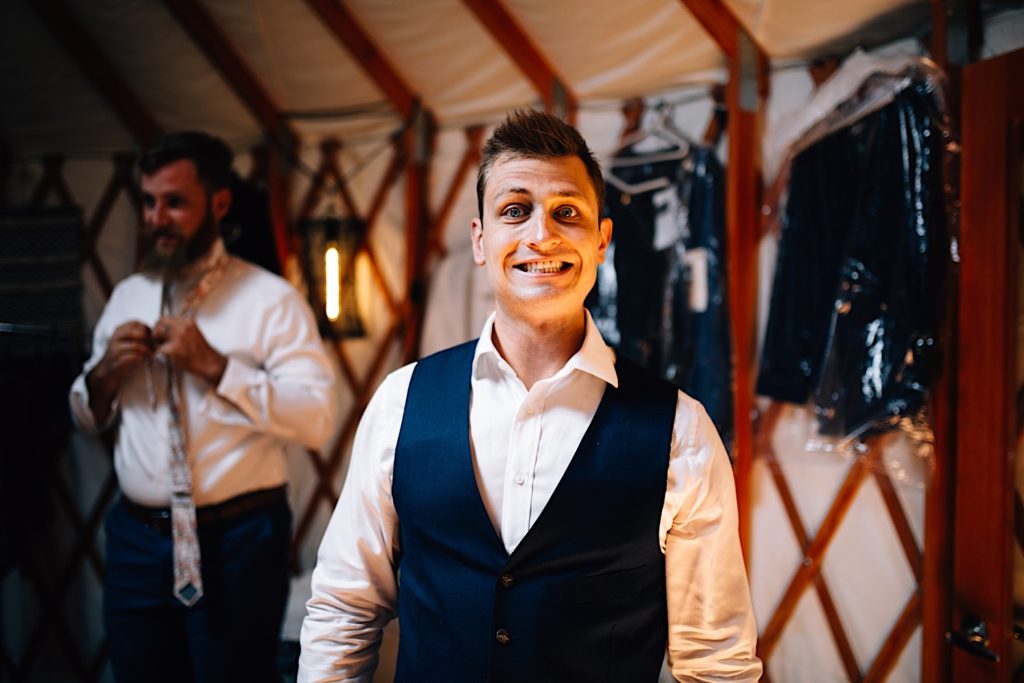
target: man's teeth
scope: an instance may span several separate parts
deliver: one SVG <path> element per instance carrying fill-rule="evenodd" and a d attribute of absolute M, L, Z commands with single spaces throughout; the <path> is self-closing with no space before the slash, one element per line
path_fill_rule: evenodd
<path fill-rule="evenodd" d="M 563 266 L 563 262 L 555 260 L 544 261 L 525 263 L 519 267 L 527 273 L 557 273 L 561 271 Z"/>

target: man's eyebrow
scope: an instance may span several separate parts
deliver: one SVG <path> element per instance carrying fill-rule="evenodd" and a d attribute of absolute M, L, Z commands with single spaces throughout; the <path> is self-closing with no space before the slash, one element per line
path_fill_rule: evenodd
<path fill-rule="evenodd" d="M 572 188 L 563 188 L 555 191 L 554 196 L 559 197 L 568 197 L 580 199 L 586 199 L 587 195 L 583 192 Z M 517 186 L 509 186 L 498 190 L 497 197 L 517 194 L 532 195 L 531 191 L 525 188 Z"/>
<path fill-rule="evenodd" d="M 509 186 L 498 189 L 497 196 L 501 196 L 513 194 L 530 194 L 529 190 L 525 188 L 517 186 Z"/>

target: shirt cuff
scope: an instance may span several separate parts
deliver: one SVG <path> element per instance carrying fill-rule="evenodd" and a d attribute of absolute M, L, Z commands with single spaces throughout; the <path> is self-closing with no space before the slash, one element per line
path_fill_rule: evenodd
<path fill-rule="evenodd" d="M 206 408 L 211 419 L 222 424 L 231 425 L 251 425 L 259 421 L 259 416 L 247 415 L 247 407 L 251 407 L 254 402 L 249 393 L 257 390 L 260 385 L 258 379 L 262 372 L 261 368 L 246 363 L 238 357 L 228 354 L 224 372 L 218 385 L 210 390 L 205 396 Z"/>
<path fill-rule="evenodd" d="M 89 392 L 86 377 L 91 368 L 85 368 L 73 383 L 69 392 L 69 402 L 74 422 L 79 429 L 90 434 L 99 434 L 107 430 L 115 421 L 120 409 L 120 395 L 118 391 L 113 397 L 107 419 L 103 424 L 97 424 L 96 420 L 89 403 Z"/>

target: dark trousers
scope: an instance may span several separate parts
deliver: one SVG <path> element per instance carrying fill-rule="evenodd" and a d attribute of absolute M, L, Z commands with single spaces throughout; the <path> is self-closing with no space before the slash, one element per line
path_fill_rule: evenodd
<path fill-rule="evenodd" d="M 289 586 L 287 555 L 293 517 L 284 497 L 268 506 L 232 519 L 199 527 L 204 596 L 189 609 L 173 596 L 173 561 L 171 533 L 156 529 L 130 515 L 120 501 L 113 506 L 106 521 L 107 565 L 103 604 L 110 658 L 116 680 L 122 683 L 149 682 L 280 681 L 276 663 L 281 627 Z"/>

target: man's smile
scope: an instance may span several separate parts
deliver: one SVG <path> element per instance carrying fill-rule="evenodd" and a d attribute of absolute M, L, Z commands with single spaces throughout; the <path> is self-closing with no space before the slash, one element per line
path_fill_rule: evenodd
<path fill-rule="evenodd" d="M 541 260 L 515 264 L 513 267 L 523 272 L 531 274 L 554 274 L 563 272 L 571 268 L 572 264 L 559 260 Z"/>

